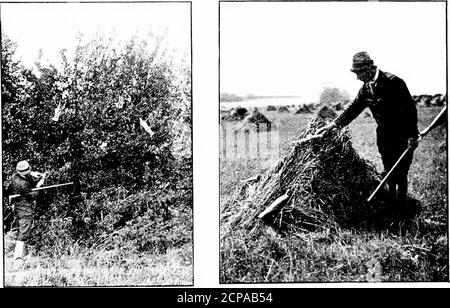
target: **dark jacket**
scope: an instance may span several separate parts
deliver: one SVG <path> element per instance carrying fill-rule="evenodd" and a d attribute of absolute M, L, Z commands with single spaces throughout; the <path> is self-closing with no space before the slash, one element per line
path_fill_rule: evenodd
<path fill-rule="evenodd" d="M 14 203 L 15 209 L 19 216 L 28 215 L 32 215 L 34 210 L 34 202 L 37 192 L 32 192 L 32 189 L 36 187 L 36 185 L 39 180 L 32 177 L 33 176 L 28 175 L 25 177 L 20 176 L 19 174 L 15 173 L 11 178 L 11 182 L 8 188 L 8 192 L 10 195 L 19 194 L 23 196 L 12 199 L 12 203 Z"/>
<path fill-rule="evenodd" d="M 369 107 L 377 124 L 377 144 L 383 144 L 406 143 L 408 138 L 417 138 L 419 133 L 417 125 L 417 111 L 416 106 L 404 81 L 395 75 L 379 70 L 379 75 L 373 87 L 373 92 L 372 94 L 367 83 L 362 86 L 353 102 L 348 107 L 335 121 L 338 127 L 344 127 L 354 120 L 366 107 Z"/>

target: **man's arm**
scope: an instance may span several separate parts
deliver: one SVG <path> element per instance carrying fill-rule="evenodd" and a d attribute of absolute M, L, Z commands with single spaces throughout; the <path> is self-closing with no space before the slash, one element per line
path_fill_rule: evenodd
<path fill-rule="evenodd" d="M 365 95 L 364 85 L 359 91 L 355 99 L 336 119 L 328 125 L 319 129 L 316 133 L 319 134 L 323 132 L 329 131 L 335 128 L 340 129 L 348 125 L 367 107 L 367 103 Z"/>
<path fill-rule="evenodd" d="M 10 197 L 13 195 L 23 196 L 25 198 L 30 198 L 26 196 L 29 196 L 32 192 L 32 187 L 33 189 L 32 183 L 18 176 L 13 176 L 13 177 L 10 184 L 8 193 L 9 197 L 9 201 L 14 211 L 14 202 L 11 201 L 14 200 Z"/>
<path fill-rule="evenodd" d="M 38 180 L 35 186 L 37 188 L 42 186 L 45 180 L 47 175 L 45 174 L 47 173 L 38 173 L 36 177 L 38 178 Z"/>
<path fill-rule="evenodd" d="M 418 145 L 419 138 L 418 121 L 417 110 L 416 105 L 409 91 L 405 82 L 399 78 L 395 78 L 394 88 L 396 95 L 396 100 L 400 106 L 400 114 L 402 118 L 405 133 L 408 138 L 408 147 L 415 149 Z"/>
<path fill-rule="evenodd" d="M 365 93 L 365 84 L 360 90 L 354 101 L 335 119 L 336 126 L 339 128 L 342 128 L 346 126 L 352 122 L 367 106 L 367 96 Z"/>
<path fill-rule="evenodd" d="M 402 120 L 404 120 L 405 130 L 406 133 L 409 138 L 417 138 L 419 133 L 417 123 L 418 125 L 418 120 L 416 104 L 412 98 L 410 93 L 404 81 L 400 78 L 396 80 L 397 98 L 398 102 L 400 103 L 400 107 L 401 115 L 404 116 Z"/>

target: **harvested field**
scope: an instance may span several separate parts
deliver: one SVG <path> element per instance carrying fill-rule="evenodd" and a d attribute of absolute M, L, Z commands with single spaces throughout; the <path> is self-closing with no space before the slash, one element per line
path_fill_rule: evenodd
<path fill-rule="evenodd" d="M 378 195 L 374 203 L 369 204 L 364 201 L 378 183 L 381 163 L 376 147 L 373 119 L 362 115 L 349 126 L 348 130 L 329 136 L 324 140 L 293 146 L 291 142 L 315 132 L 314 125 L 307 126 L 313 116 L 300 114 L 289 115 L 276 112 L 264 112 L 268 119 L 279 126 L 283 159 L 276 167 L 263 161 L 253 160 L 235 162 L 221 161 L 221 283 L 238 282 L 369 281 L 448 281 L 447 207 L 446 148 L 438 147 L 446 137 L 445 127 L 439 127 L 423 140 L 416 151 L 410 174 L 410 183 L 411 204 L 422 211 L 411 213 L 411 219 L 399 229 L 393 226 L 389 210 L 383 200 L 383 194 Z M 288 196 L 281 210 L 263 220 L 256 217 L 276 199 L 284 195 Z M 423 129 L 440 110 L 421 107 L 419 128 Z M 259 180 L 243 183 L 238 181 L 260 174 Z M 374 266 L 380 270 L 374 276 L 371 270 Z M 352 161 L 347 166 L 343 161 Z M 309 154 L 315 159 L 307 159 Z"/>

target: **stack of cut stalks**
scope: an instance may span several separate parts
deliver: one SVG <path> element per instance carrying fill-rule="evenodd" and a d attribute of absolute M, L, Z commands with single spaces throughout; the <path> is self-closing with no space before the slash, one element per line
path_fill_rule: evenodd
<path fill-rule="evenodd" d="M 247 115 L 248 117 L 249 112 L 246 108 L 242 107 L 238 107 L 238 108 L 230 110 L 229 112 L 222 117 L 222 120 L 229 121 L 239 121 L 243 120 Z"/>
<path fill-rule="evenodd" d="M 259 110 L 255 108 L 251 114 L 247 116 L 244 120 L 245 123 L 249 123 L 260 124 L 258 123 L 270 124 L 271 122 L 271 121 L 267 119 L 267 117 L 260 112 L 259 111 Z"/>
<path fill-rule="evenodd" d="M 311 108 L 306 105 L 302 105 L 300 106 L 296 109 L 295 114 L 304 114 L 302 113 L 307 114 L 312 113 L 312 112 Z"/>
<path fill-rule="evenodd" d="M 344 129 L 339 131 L 335 131 L 321 138 L 314 138 L 304 142 L 294 143 L 291 152 L 280 160 L 277 165 L 251 180 L 244 182 L 223 205 L 221 211 L 221 232 L 222 238 L 239 235 L 250 236 L 269 226 L 280 235 L 321 230 L 335 231 L 342 227 L 362 227 L 370 221 L 374 211 L 382 205 L 385 194 L 382 190 L 376 199 L 368 203 L 367 198 L 379 183 L 380 177 L 373 165 L 359 156 L 352 146 L 349 131 Z M 303 139 L 315 135 L 316 130 L 335 118 L 336 113 L 327 107 L 323 107 L 310 122 L 308 127 L 298 139 Z M 260 215 L 276 202 L 276 209 L 267 215 Z"/>

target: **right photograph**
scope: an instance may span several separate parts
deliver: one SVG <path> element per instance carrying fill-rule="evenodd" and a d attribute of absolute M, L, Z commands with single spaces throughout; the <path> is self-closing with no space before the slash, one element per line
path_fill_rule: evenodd
<path fill-rule="evenodd" d="M 316 283 L 339 282 L 449 282 L 448 231 L 448 152 L 446 2 L 237 2 L 220 1 L 219 6 L 219 94 L 220 114 L 220 283 Z"/>

